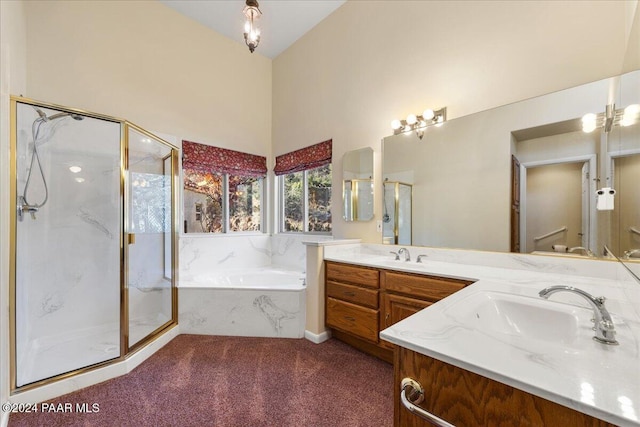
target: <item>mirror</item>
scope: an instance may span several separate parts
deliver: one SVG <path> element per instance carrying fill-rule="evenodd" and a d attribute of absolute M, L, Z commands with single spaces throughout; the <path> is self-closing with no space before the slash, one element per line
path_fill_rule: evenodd
<path fill-rule="evenodd" d="M 402 182 L 412 186 L 411 241 L 413 245 L 497 251 L 579 256 L 604 256 L 603 248 L 606 243 L 618 256 L 633 259 L 640 242 L 640 215 L 640 123 L 634 124 L 620 125 L 625 106 L 640 103 L 640 70 L 630 73 L 447 121 L 440 127 L 427 127 L 421 140 L 413 132 L 391 136 L 383 139 L 383 181 Z M 613 210 L 599 210 L 597 191 L 603 188 L 615 188 Z M 595 112 L 599 121 L 595 129 L 588 133 L 582 131 L 582 116 Z M 610 130 L 604 131 L 607 117 L 605 109 L 608 104 L 615 104 L 610 115 Z M 382 243 L 391 243 L 385 233 Z"/>
<path fill-rule="evenodd" d="M 345 153 L 343 157 L 343 217 L 345 221 L 367 221 L 372 219 L 374 215 L 373 192 L 373 149 L 369 147 Z"/>

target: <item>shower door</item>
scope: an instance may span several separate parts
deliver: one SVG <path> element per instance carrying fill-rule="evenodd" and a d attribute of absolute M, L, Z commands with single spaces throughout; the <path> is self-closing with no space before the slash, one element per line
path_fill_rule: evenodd
<path fill-rule="evenodd" d="M 15 204 L 11 209 L 10 294 L 10 340 L 11 392 L 30 389 L 123 359 L 177 322 L 177 292 L 175 287 L 177 219 L 176 214 L 178 148 L 126 121 L 107 116 L 34 101 L 20 97 L 11 97 L 11 196 Z"/>
<path fill-rule="evenodd" d="M 155 136 L 127 123 L 128 157 L 127 185 L 125 194 L 127 202 L 126 220 L 127 264 L 126 294 L 128 310 L 128 335 L 127 340 L 128 348 L 134 348 L 172 322 L 177 316 L 174 309 L 175 296 L 173 254 L 175 248 L 173 199 L 175 195 L 173 173 L 177 168 L 177 150 Z"/>
<path fill-rule="evenodd" d="M 12 313 L 14 324 L 12 331 L 12 387 L 20 387 L 120 357 L 120 292 L 122 207 L 121 202 L 121 128 L 119 122 L 85 114 L 23 102 L 13 102 L 12 107 L 12 176 L 12 192 L 15 196 L 16 208 L 12 214 L 12 240 L 15 249 L 12 253 Z"/>

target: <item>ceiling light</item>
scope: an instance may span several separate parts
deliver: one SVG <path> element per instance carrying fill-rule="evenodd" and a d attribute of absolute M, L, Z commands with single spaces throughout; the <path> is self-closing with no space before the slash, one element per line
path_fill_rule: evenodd
<path fill-rule="evenodd" d="M 72 173 L 77 173 L 81 172 L 82 168 L 78 166 L 70 166 L 69 169 Z"/>
<path fill-rule="evenodd" d="M 260 30 L 255 27 L 254 21 L 261 17 L 262 13 L 259 8 L 258 0 L 246 0 L 246 5 L 243 11 L 246 18 L 244 33 L 245 42 L 249 48 L 250 52 L 253 53 L 260 41 Z"/>

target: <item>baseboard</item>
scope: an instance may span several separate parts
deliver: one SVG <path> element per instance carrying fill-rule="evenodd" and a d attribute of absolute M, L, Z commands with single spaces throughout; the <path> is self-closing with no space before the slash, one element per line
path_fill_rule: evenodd
<path fill-rule="evenodd" d="M 305 338 L 310 341 L 314 343 L 319 344 L 326 341 L 331 338 L 331 332 L 327 330 L 319 334 L 315 334 L 307 330 L 305 330 L 304 335 Z"/>

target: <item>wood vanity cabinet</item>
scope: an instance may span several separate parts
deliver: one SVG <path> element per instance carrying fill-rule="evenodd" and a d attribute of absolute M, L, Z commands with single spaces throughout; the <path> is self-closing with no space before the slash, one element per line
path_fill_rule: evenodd
<path fill-rule="evenodd" d="M 417 312 L 472 283 L 468 281 L 400 272 L 325 261 L 326 295 L 325 302 L 326 326 L 332 328 L 335 337 L 361 350 L 392 363 L 394 345 L 378 338 L 380 331 Z"/>
<path fill-rule="evenodd" d="M 382 309 L 380 327 L 380 331 L 410 316 L 436 302 L 458 291 L 473 282 L 469 281 L 432 276 L 382 270 L 381 275 L 381 287 L 382 291 L 380 296 Z M 391 350 L 396 346 L 381 339 L 381 345 Z"/>
<path fill-rule="evenodd" d="M 408 377 L 417 381 L 424 388 L 424 401 L 417 406 L 456 426 L 561 426 L 566 427 L 613 426 L 606 422 L 569 408 L 468 371 L 398 346 L 394 355 L 394 425 L 405 427 L 424 427 L 433 425 L 404 407 L 400 400 L 400 385 L 403 379 Z"/>
<path fill-rule="evenodd" d="M 379 337 L 379 301 L 380 273 L 378 269 L 326 261 L 325 266 L 325 320 L 326 326 L 332 328 L 333 336 L 361 350 L 390 362 L 393 356 L 390 351 L 381 347 Z"/>

